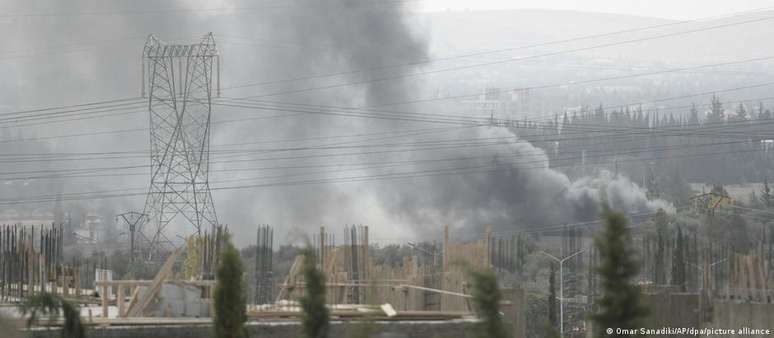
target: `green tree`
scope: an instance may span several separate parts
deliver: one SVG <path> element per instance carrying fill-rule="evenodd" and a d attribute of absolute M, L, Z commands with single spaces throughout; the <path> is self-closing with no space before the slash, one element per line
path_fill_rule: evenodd
<path fill-rule="evenodd" d="M 666 256 L 665 252 L 666 248 L 665 244 L 667 235 L 668 223 L 668 217 L 666 213 L 663 209 L 659 209 L 654 218 L 657 234 L 657 249 L 655 259 L 655 276 L 654 280 L 657 285 L 662 285 L 666 284 L 666 264 L 665 260 Z"/>
<path fill-rule="evenodd" d="M 761 200 L 766 207 L 771 207 L 772 205 L 772 197 L 770 188 L 768 183 L 768 179 L 764 177 L 763 187 L 762 189 Z"/>
<path fill-rule="evenodd" d="M 736 113 L 735 120 L 740 121 L 744 121 L 748 119 L 748 114 L 743 104 L 741 103 L 740 102 L 735 112 Z"/>
<path fill-rule="evenodd" d="M 707 117 L 706 122 L 712 124 L 716 124 L 724 122 L 724 118 L 725 116 L 723 106 L 721 100 L 717 96 L 713 95 L 710 106 L 710 111 Z"/>
<path fill-rule="evenodd" d="M 303 259 L 303 275 L 306 286 L 305 290 L 305 294 L 300 300 L 301 306 L 303 311 L 302 324 L 303 336 L 306 338 L 327 338 L 329 329 L 329 312 L 325 304 L 326 300 L 325 277 L 322 272 L 317 269 L 314 253 L 309 249 L 302 251 Z"/>
<path fill-rule="evenodd" d="M 527 257 L 531 250 L 528 246 L 528 239 L 523 238 L 522 234 L 518 234 L 516 240 L 516 270 L 519 275 L 523 274 L 525 270 L 525 265 L 527 261 Z"/>
<path fill-rule="evenodd" d="M 553 326 L 549 324 L 551 323 L 547 323 L 542 336 L 545 338 L 561 338 L 559 331 L 556 326 Z"/>
<path fill-rule="evenodd" d="M 692 125 L 693 128 L 698 128 L 699 126 L 699 119 L 698 110 L 695 103 L 694 104 L 693 102 L 690 110 L 688 123 Z"/>
<path fill-rule="evenodd" d="M 672 267 L 672 276 L 671 285 L 680 286 L 681 291 L 686 291 L 686 256 L 685 247 L 686 243 L 685 238 L 682 233 L 682 229 L 678 226 L 677 236 L 675 240 L 675 249 L 673 254 Z"/>
<path fill-rule="evenodd" d="M 61 335 L 62 338 L 82 338 L 86 337 L 85 329 L 80 319 L 80 309 L 76 306 L 60 297 L 49 293 L 43 293 L 26 298 L 20 309 L 22 314 L 29 315 L 27 323 L 28 329 L 38 321 L 40 315 L 48 315 L 50 321 L 56 320 L 61 312 L 64 322 Z"/>
<path fill-rule="evenodd" d="M 647 309 L 641 304 L 639 287 L 632 283 L 638 272 L 639 265 L 634 257 L 635 253 L 632 246 L 627 227 L 627 220 L 623 214 L 610 211 L 606 206 L 603 212 L 604 226 L 601 234 L 595 238 L 595 245 L 598 251 L 600 260 L 597 272 L 600 276 L 601 282 L 602 296 L 597 301 L 597 310 L 592 317 L 595 324 L 595 329 L 599 334 L 607 328 L 638 328 L 642 317 L 647 314 Z M 628 337 L 628 335 L 611 334 L 610 337 Z"/>
<path fill-rule="evenodd" d="M 557 307 L 556 300 L 557 302 L 556 283 L 556 266 L 552 261 L 550 265 L 549 284 L 549 294 L 547 299 L 547 303 L 548 321 L 546 325 L 545 336 L 547 338 L 560 337 L 559 333 L 557 329 L 558 324 L 557 317 Z"/>
<path fill-rule="evenodd" d="M 681 168 L 676 164 L 672 175 L 666 175 L 663 185 L 666 197 L 677 205 L 684 205 L 688 203 L 692 194 L 692 190 L 689 184 L 683 176 Z"/>
<path fill-rule="evenodd" d="M 758 107 L 758 114 L 757 118 L 759 119 L 763 119 L 764 114 L 765 110 L 763 102 L 759 102 Z"/>
<path fill-rule="evenodd" d="M 481 320 L 477 325 L 477 333 L 479 337 L 486 338 L 503 338 L 508 337 L 508 331 L 504 325 L 500 311 L 500 304 L 502 297 L 497 281 L 496 275 L 490 270 L 479 271 L 473 270 L 469 273 L 472 281 L 472 293 L 474 305 L 478 315 Z"/>
<path fill-rule="evenodd" d="M 730 231 L 729 236 L 725 239 L 730 241 L 733 249 L 739 253 L 747 253 L 753 246 L 753 241 L 750 237 L 750 232 L 748 228 L 747 220 L 742 215 L 738 209 L 734 209 L 729 218 L 728 227 Z"/>
<path fill-rule="evenodd" d="M 556 268 L 553 262 L 550 264 L 549 285 L 549 293 L 547 301 L 548 305 L 548 317 L 550 326 L 555 328 L 558 324 L 557 319 L 557 311 L 556 302 L 557 298 L 556 291 Z"/>
<path fill-rule="evenodd" d="M 710 192 L 710 193 L 714 194 L 718 196 L 723 196 L 728 197 L 729 195 L 726 189 L 720 184 L 714 184 Z"/>
<path fill-rule="evenodd" d="M 214 296 L 215 307 L 214 324 L 215 336 L 218 338 L 241 338 L 247 336 L 246 329 L 243 324 L 246 322 L 246 298 L 245 287 L 243 277 L 243 265 L 238 251 L 229 241 L 222 254 L 220 264 L 216 273 L 216 286 Z"/>

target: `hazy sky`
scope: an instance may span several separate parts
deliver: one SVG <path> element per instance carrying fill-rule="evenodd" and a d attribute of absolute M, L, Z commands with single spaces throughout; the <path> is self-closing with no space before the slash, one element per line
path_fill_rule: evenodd
<path fill-rule="evenodd" d="M 537 8 L 567 10 L 573 10 L 599 12 L 628 14 L 676 19 L 695 19 L 720 15 L 741 11 L 770 7 L 774 8 L 774 3 L 770 0 L 581 0 L 478 0 L 474 1 L 468 0 L 424 0 L 421 5 L 426 10 L 434 11 L 451 10 L 460 10 Z"/>

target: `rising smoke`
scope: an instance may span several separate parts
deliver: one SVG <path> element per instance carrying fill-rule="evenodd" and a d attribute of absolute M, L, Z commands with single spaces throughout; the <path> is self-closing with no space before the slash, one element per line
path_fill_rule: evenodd
<path fill-rule="evenodd" d="M 337 178 L 338 182 L 233 190 L 215 190 L 214 199 L 220 222 L 229 224 L 239 245 L 250 244 L 255 224 L 272 224 L 281 234 L 326 225 L 336 229 L 345 224 L 369 224 L 376 239 L 436 236 L 441 224 L 450 224 L 461 231 L 476 231 L 485 223 L 504 229 L 591 220 L 597 217 L 602 201 L 627 212 L 651 211 L 668 205 L 662 201 L 648 201 L 644 190 L 626 178 L 605 172 L 573 181 L 559 171 L 549 169 L 546 154 L 505 128 L 490 127 L 437 129 L 444 126 L 401 121 L 338 117 L 215 107 L 214 121 L 287 114 L 291 116 L 213 125 L 212 186 L 225 186 L 254 183 L 249 177 L 271 176 L 262 182 L 292 182 L 312 178 Z M 302 89 L 375 79 L 416 71 L 418 66 L 382 68 L 386 65 L 411 64 L 429 58 L 428 39 L 409 19 L 409 1 L 297 0 L 282 6 L 257 9 L 255 2 L 223 2 L 223 6 L 234 10 L 219 12 L 185 12 L 191 9 L 211 7 L 204 1 L 178 1 L 160 13 L 69 18 L 67 39 L 102 40 L 115 36 L 143 36 L 155 32 L 161 39 L 196 41 L 196 37 L 212 30 L 223 54 L 223 97 L 259 96 L 258 100 L 356 107 L 378 107 L 388 103 L 410 101 L 422 88 L 421 78 L 414 77 L 309 91 Z M 64 57 L 42 70 L 31 67 L 38 61 L 30 60 L 16 78 L 68 78 L 69 87 L 59 82 L 31 81 L 29 88 L 39 93 L 54 92 L 43 102 L 35 102 L 35 96 L 4 95 L 3 99 L 20 107 L 78 103 L 74 98 L 103 98 L 137 96 L 142 38 L 109 45 L 110 51 L 90 51 L 87 57 Z M 502 139 L 502 145 L 407 149 L 403 152 L 332 156 L 346 151 L 323 151 L 277 152 L 263 161 L 222 163 L 219 150 L 236 148 L 233 144 L 279 140 L 295 140 L 291 142 L 246 145 L 237 149 L 331 145 L 353 141 L 326 137 L 376 132 L 393 138 L 367 138 L 347 145 L 450 142 L 455 140 Z M 133 134 L 108 135 L 33 143 L 36 153 L 42 147 L 57 152 L 147 150 L 147 131 Z M 37 191 L 63 192 L 146 186 L 145 170 L 124 178 L 68 178 L 36 181 Z M 140 114 L 130 118 L 79 121 L 64 125 L 24 128 L 24 136 L 69 133 L 80 131 L 147 127 L 147 115 Z M 98 3 L 71 0 L 66 11 L 148 11 L 154 4 L 146 1 Z M 56 35 L 63 21 L 29 30 L 29 40 Z M 148 159 L 129 159 L 66 165 L 76 167 L 146 164 Z M 114 210 L 143 208 L 143 197 L 116 199 Z M 369 177 L 406 173 L 413 178 L 348 182 L 348 177 Z M 468 167 L 472 173 L 449 175 L 415 175 L 420 172 L 445 171 Z M 326 168 L 273 170 L 266 167 L 306 167 L 322 165 Z M 323 170 L 351 168 L 352 163 L 363 163 L 359 170 L 319 172 Z M 406 165 L 382 167 L 369 164 L 400 161 Z M 217 170 L 263 168 L 237 174 Z M 230 84 L 267 83 L 228 90 Z M 108 27 L 100 37 L 92 24 Z M 332 77 L 308 77 L 308 75 L 342 73 Z M 437 128 L 424 134 L 404 131 Z M 75 91 L 71 83 L 86 84 Z M 69 204 L 91 204 L 95 201 L 82 201 Z M 303 77 L 300 81 L 275 81 Z M 289 91 L 294 93 L 265 95 Z M 354 149 L 363 152 L 373 148 Z"/>
<path fill-rule="evenodd" d="M 441 175 L 379 185 L 380 195 L 397 197 L 392 199 L 382 199 L 383 205 L 400 223 L 416 225 L 415 231 L 427 231 L 437 236 L 439 224 L 449 224 L 460 230 L 482 230 L 482 225 L 492 225 L 498 230 L 513 230 L 517 228 L 539 228 L 543 226 L 597 220 L 603 202 L 615 209 L 635 214 L 654 211 L 660 208 L 672 211 L 670 204 L 661 200 L 649 200 L 645 191 L 627 178 L 603 170 L 592 175 L 573 180 L 563 173 L 548 167 L 549 161 L 544 151 L 525 141 L 518 140 L 513 132 L 501 127 L 484 127 L 456 133 L 455 139 L 498 139 L 502 145 L 481 147 L 471 150 L 455 150 L 443 156 L 447 158 L 461 158 L 449 166 L 460 168 L 483 168 L 474 173 L 462 175 Z M 420 157 L 434 156 L 426 153 L 414 155 Z"/>

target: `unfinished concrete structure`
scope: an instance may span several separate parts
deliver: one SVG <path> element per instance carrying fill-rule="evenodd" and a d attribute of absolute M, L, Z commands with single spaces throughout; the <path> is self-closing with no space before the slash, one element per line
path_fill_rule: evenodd
<path fill-rule="evenodd" d="M 78 301 L 84 301 L 92 293 L 97 270 L 100 265 L 98 260 L 92 259 L 74 260 L 66 261 L 63 254 L 64 242 L 64 226 L 54 224 L 45 226 L 0 225 L 0 301 L 11 302 L 18 302 L 27 297 L 46 292 L 60 295 Z"/>
<path fill-rule="evenodd" d="M 470 269 L 493 268 L 493 258 L 498 257 L 490 226 L 482 239 L 469 243 L 451 243 L 448 226 L 444 226 L 444 236 L 440 250 L 436 250 L 434 246 L 416 250 L 417 254 L 407 257 L 398 265 L 376 264 L 369 253 L 368 226 L 345 227 L 345 241 L 343 245 L 334 245 L 333 236 L 322 227 L 316 237 L 317 265 L 326 275 L 327 301 L 333 309 L 350 309 L 387 304 L 398 314 L 404 313 L 409 318 L 462 318 L 473 316 L 475 311 L 471 302 L 470 288 L 468 273 Z M 250 312 L 252 316 L 260 316 L 264 313 L 298 312 L 298 300 L 304 293 L 305 284 L 301 275 L 303 259 L 300 255 L 295 260 L 287 277 L 279 288 L 275 303 L 261 306 Z M 523 337 L 525 328 L 525 311 L 526 305 L 524 291 L 519 288 L 503 288 L 504 300 L 501 304 L 516 337 Z M 353 315 L 342 312 L 342 316 Z"/>

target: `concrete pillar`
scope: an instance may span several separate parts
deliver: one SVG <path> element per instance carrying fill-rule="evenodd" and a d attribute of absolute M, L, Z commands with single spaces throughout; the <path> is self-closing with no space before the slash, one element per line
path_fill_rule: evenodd
<path fill-rule="evenodd" d="M 443 226 L 442 266 L 441 281 L 440 287 L 444 290 L 448 290 L 448 282 L 447 278 L 449 259 L 449 228 L 448 224 Z M 448 306 L 448 296 L 444 294 L 440 294 L 440 310 L 445 311 Z"/>
<path fill-rule="evenodd" d="M 109 299 L 108 288 L 107 284 L 103 284 L 101 291 L 102 311 L 102 317 L 104 318 L 108 318 L 108 311 Z"/>
<path fill-rule="evenodd" d="M 118 310 L 118 317 L 122 319 L 125 315 L 124 306 L 125 308 L 124 295 L 124 285 L 122 284 L 118 284 L 117 288 L 117 292 L 116 299 Z"/>
<path fill-rule="evenodd" d="M 511 291 L 510 299 L 511 303 L 511 314 L 510 318 L 511 320 L 513 337 L 519 338 L 522 337 L 526 337 L 526 318 L 527 304 L 525 291 L 519 287 L 514 287 Z"/>
<path fill-rule="evenodd" d="M 485 253 L 484 262 L 486 268 L 492 267 L 491 266 L 491 254 L 490 256 L 491 246 L 490 248 L 492 237 L 492 226 L 490 225 L 486 225 L 485 228 L 485 238 L 484 249 Z"/>

